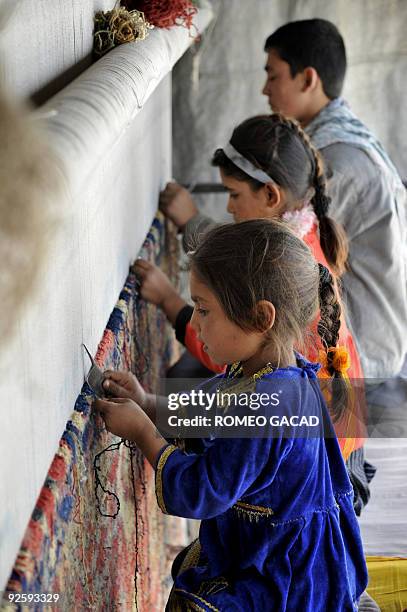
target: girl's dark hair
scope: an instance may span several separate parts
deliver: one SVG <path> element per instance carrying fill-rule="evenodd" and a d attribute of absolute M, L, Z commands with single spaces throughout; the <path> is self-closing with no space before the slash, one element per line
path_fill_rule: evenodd
<path fill-rule="evenodd" d="M 322 267 L 328 276 L 321 282 L 319 267 L 307 245 L 292 232 L 283 222 L 269 220 L 252 220 L 234 224 L 228 224 L 215 227 L 203 236 L 195 251 L 189 254 L 191 268 L 201 281 L 213 291 L 228 318 L 242 329 L 253 331 L 264 331 L 262 312 L 257 305 L 262 299 L 272 302 L 276 311 L 274 324 L 267 336 L 268 341 L 273 344 L 279 356 L 279 362 L 287 356 L 288 346 L 301 347 L 307 329 L 313 321 L 320 305 L 321 319 L 318 329 L 323 345 L 329 348 L 336 346 L 340 321 L 340 308 L 337 302 L 332 278 L 327 269 Z M 335 406 L 334 418 L 339 418 L 342 409 L 338 402 Z"/>
<path fill-rule="evenodd" d="M 309 199 L 312 204 L 319 223 L 320 243 L 327 260 L 335 274 L 340 276 L 345 272 L 348 253 L 348 245 L 346 235 L 341 225 L 328 216 L 328 212 L 331 200 L 326 193 L 326 182 L 321 158 L 305 133 L 296 121 L 287 119 L 277 113 L 270 115 L 263 115 L 249 118 L 234 129 L 230 143 L 240 154 L 266 173 L 296 201 Z M 263 187 L 262 183 L 251 178 L 234 164 L 225 154 L 222 149 L 218 149 L 213 156 L 212 164 L 222 169 L 225 174 L 250 184 L 252 190 L 256 191 Z"/>

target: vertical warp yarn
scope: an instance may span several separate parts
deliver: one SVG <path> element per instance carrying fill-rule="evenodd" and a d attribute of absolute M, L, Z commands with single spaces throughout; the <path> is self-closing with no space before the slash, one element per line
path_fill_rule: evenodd
<path fill-rule="evenodd" d="M 168 574 L 167 554 L 164 548 L 164 518 L 156 506 L 153 471 L 133 445 L 128 443 L 120 444 L 118 438 L 107 432 L 100 417 L 91 413 L 92 391 L 85 382 L 70 417 L 33 512 L 7 586 L 7 593 L 59 593 L 61 597 L 56 609 L 65 610 L 71 609 L 110 610 L 116 609 L 149 611 L 163 608 L 162 577 Z M 104 369 L 129 369 L 139 376 L 147 390 L 155 391 L 159 377 L 164 375 L 172 356 L 173 334 L 161 310 L 138 299 L 138 285 L 134 274 L 130 273 L 108 322 L 97 352 L 96 361 Z M 174 279 L 177 263 L 176 237 L 166 230 L 163 217 L 157 215 L 139 255 L 158 264 Z M 103 487 L 98 490 L 99 502 L 95 496 L 94 457 L 112 444 L 112 451 L 100 454 L 98 476 Z"/>

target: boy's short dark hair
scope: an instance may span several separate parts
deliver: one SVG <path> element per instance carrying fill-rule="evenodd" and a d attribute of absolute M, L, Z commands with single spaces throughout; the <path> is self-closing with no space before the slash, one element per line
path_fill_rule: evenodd
<path fill-rule="evenodd" d="M 317 72 L 321 80 L 324 92 L 328 98 L 333 99 L 338 97 L 341 93 L 346 70 L 346 53 L 343 39 L 335 25 L 325 19 L 310 19 L 290 22 L 282 26 L 267 38 L 265 45 L 265 51 L 276 50 L 281 59 L 289 64 L 292 77 L 307 67 L 313 67 Z"/>

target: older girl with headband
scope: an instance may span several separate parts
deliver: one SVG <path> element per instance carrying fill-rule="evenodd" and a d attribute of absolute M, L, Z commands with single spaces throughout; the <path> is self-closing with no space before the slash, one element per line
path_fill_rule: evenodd
<path fill-rule="evenodd" d="M 311 249 L 316 259 L 338 275 L 344 272 L 347 253 L 346 237 L 341 227 L 327 216 L 330 201 L 325 192 L 325 180 L 319 156 L 298 124 L 276 114 L 269 116 L 258 116 L 246 120 L 234 130 L 229 144 L 215 152 L 212 163 L 219 168 L 223 183 L 229 193 L 228 210 L 237 222 L 258 218 L 280 218 L 286 221 Z M 320 341 L 316 332 L 319 317 L 312 325 L 305 340 L 304 353 L 311 361 L 323 361 L 324 368 L 320 376 L 337 375 L 340 379 L 345 372 L 360 386 L 355 389 L 357 411 L 354 407 L 347 412 L 346 421 L 336 425 L 344 458 L 349 460 L 350 473 L 355 489 L 355 506 L 358 514 L 369 497 L 368 483 L 364 471 L 363 445 L 364 395 L 362 385 L 363 374 L 353 339 L 342 316 L 342 324 L 340 328 L 339 311 L 330 306 L 322 315 L 321 327 L 327 318 L 335 320 L 336 335 L 328 334 Z M 162 307 L 175 327 L 177 338 L 205 365 L 214 371 L 222 371 L 224 366 L 213 362 L 189 322 L 193 310 L 178 294 L 161 271 L 147 262 L 139 261 L 135 269 L 142 279 L 142 296 Z M 196 236 L 207 230 L 213 221 L 199 214 L 188 192 L 177 184 L 171 182 L 161 196 L 161 208 L 184 232 L 184 247 L 191 249 Z M 346 351 L 335 347 L 346 347 Z"/>
<path fill-rule="evenodd" d="M 368 581 L 359 529 L 352 504 L 353 493 L 315 373 L 319 369 L 294 351 L 315 316 L 318 305 L 322 313 L 335 306 L 335 299 L 323 289 L 333 281 L 327 269 L 317 265 L 308 247 L 286 225 L 276 221 L 255 220 L 213 228 L 190 256 L 190 289 L 195 306 L 191 323 L 214 361 L 229 364 L 226 372 L 204 383 L 205 393 L 216 397 L 216 417 L 232 419 L 250 411 L 251 401 L 263 397 L 262 409 L 253 413 L 266 419 L 245 433 L 234 424 L 225 433 L 221 424 L 200 438 L 201 447 L 197 453 L 187 446 L 187 452 L 178 444 L 167 443 L 156 431 L 167 432 L 165 418 L 158 418 L 161 410 L 168 416 L 167 407 L 143 391 L 138 381 L 128 372 L 109 372 L 103 386 L 112 399 L 94 402 L 110 431 L 136 443 L 154 468 L 157 500 L 164 513 L 202 520 L 198 539 L 180 553 L 173 566 L 174 585 L 166 608 L 168 612 L 183 610 L 228 610 L 291 612 L 340 612 L 355 610 Z M 302 427 L 268 427 L 269 418 L 305 423 Z M 336 336 L 336 320 L 330 320 L 321 332 Z M 317 417 L 321 428 L 314 430 L 310 418 Z"/>
<path fill-rule="evenodd" d="M 234 130 L 231 140 L 225 147 L 215 152 L 212 163 L 220 169 L 222 181 L 229 194 L 227 210 L 237 222 L 259 218 L 280 218 L 287 222 L 310 247 L 317 260 L 339 276 L 344 273 L 347 256 L 347 242 L 343 229 L 327 215 L 330 201 L 325 192 L 325 181 L 320 158 L 305 134 L 295 122 L 276 114 L 269 116 L 259 116 L 246 120 Z M 214 364 L 206 355 L 188 323 L 192 311 L 163 277 L 159 276 L 158 270 L 146 262 L 138 262 L 135 268 L 143 279 L 142 296 L 162 306 L 170 319 L 175 325 L 177 337 L 201 362 L 214 371 L 221 371 L 222 365 Z M 188 191 L 175 183 L 170 183 L 161 196 L 161 208 L 184 233 L 184 245 L 186 252 L 192 248 L 197 237 L 215 223 L 198 212 Z M 347 347 L 351 363 L 350 376 L 356 379 L 363 378 L 360 363 L 351 334 L 343 322 L 339 343 Z M 318 359 L 318 346 L 312 337 L 304 350 L 310 359 Z"/>

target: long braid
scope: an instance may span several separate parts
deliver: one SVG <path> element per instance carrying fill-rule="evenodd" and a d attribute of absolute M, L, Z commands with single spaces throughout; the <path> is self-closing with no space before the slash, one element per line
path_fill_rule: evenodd
<path fill-rule="evenodd" d="M 326 180 L 321 156 L 309 140 L 310 148 L 314 157 L 314 169 L 313 185 L 315 190 L 315 194 L 313 198 L 313 204 L 314 210 L 320 224 L 327 215 L 332 201 L 326 192 Z"/>
<path fill-rule="evenodd" d="M 326 193 L 326 181 L 321 157 L 312 145 L 315 158 L 315 163 L 314 184 L 315 194 L 312 200 L 314 210 L 319 222 L 320 238 L 321 247 L 328 261 L 338 276 L 340 276 L 345 272 L 349 249 L 347 237 L 343 227 L 328 216 L 331 199 Z"/>
<path fill-rule="evenodd" d="M 319 263 L 319 294 L 321 318 L 318 324 L 318 334 L 320 335 L 322 343 L 326 350 L 332 347 L 336 347 L 339 339 L 339 335 L 341 311 L 341 307 L 338 301 L 332 276 L 327 268 Z M 331 366 L 328 356 L 328 366 Z"/>
<path fill-rule="evenodd" d="M 341 225 L 328 216 L 331 200 L 326 191 L 326 180 L 324 170 L 322 157 L 312 143 L 309 137 L 301 127 L 297 121 L 286 118 L 277 112 L 274 116 L 279 124 L 294 132 L 301 141 L 310 159 L 311 165 L 310 187 L 314 187 L 314 195 L 311 200 L 316 215 L 319 223 L 320 241 L 322 249 L 326 257 L 328 262 L 337 275 L 340 276 L 346 271 L 346 263 L 348 256 L 348 241 L 344 230 Z"/>
<path fill-rule="evenodd" d="M 348 386 L 346 378 L 341 370 L 336 369 L 335 364 L 336 349 L 339 339 L 339 334 L 341 319 L 341 307 L 338 300 L 333 277 L 325 266 L 318 264 L 319 268 L 319 287 L 320 319 L 317 329 L 326 353 L 326 369 L 330 377 L 334 378 L 331 406 L 331 410 L 334 421 L 340 420 L 348 404 Z"/>
<path fill-rule="evenodd" d="M 285 117 L 280 114 L 275 114 L 278 123 L 297 135 L 309 157 L 311 164 L 310 186 L 313 186 L 315 192 L 311 202 L 319 223 L 320 243 L 327 260 L 335 272 L 339 276 L 345 271 L 348 252 L 348 244 L 345 232 L 341 226 L 328 216 L 331 199 L 326 192 L 326 182 L 322 158 L 307 135 L 297 121 Z M 334 380 L 330 406 L 334 422 L 340 420 L 348 404 L 349 396 L 348 384 L 343 372 L 336 369 L 334 364 L 336 353 L 334 349 L 338 346 L 341 318 L 341 308 L 338 298 L 338 292 L 333 277 L 325 266 L 318 264 L 320 277 L 319 284 L 320 318 L 317 329 L 326 353 L 327 372 Z"/>

